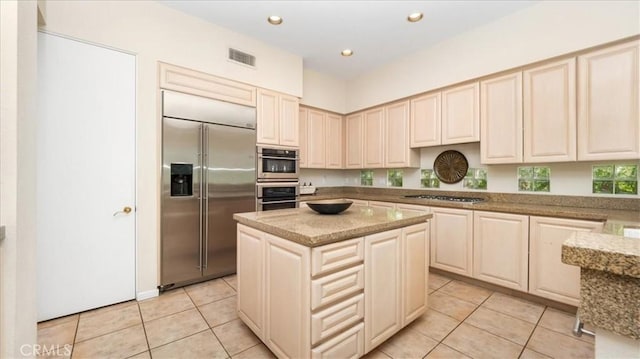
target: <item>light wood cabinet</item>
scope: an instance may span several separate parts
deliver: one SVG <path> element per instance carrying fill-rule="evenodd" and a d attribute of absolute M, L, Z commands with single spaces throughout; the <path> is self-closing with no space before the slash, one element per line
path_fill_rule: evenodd
<path fill-rule="evenodd" d="M 543 162 L 576 161 L 576 91 L 575 58 L 570 58 L 529 69 L 524 71 L 524 162 L 535 163 Z"/>
<path fill-rule="evenodd" d="M 311 168 L 324 168 L 326 159 L 326 142 L 325 123 L 326 115 L 324 112 L 311 109 L 308 110 L 307 125 L 307 163 L 306 167 Z"/>
<path fill-rule="evenodd" d="M 461 209 L 443 208 L 432 207 L 432 211 L 430 251 L 431 258 L 430 265 L 436 268 L 467 276 L 472 276 L 473 230 L 473 211 Z"/>
<path fill-rule="evenodd" d="M 562 263 L 561 258 L 561 251 L 562 245 L 575 231 L 598 232 L 602 230 L 604 223 L 587 221 L 554 218 L 530 216 L 529 251 L 529 293 L 579 307 L 580 299 L 580 268 Z"/>
<path fill-rule="evenodd" d="M 300 145 L 299 150 L 299 164 L 300 168 L 307 168 L 308 144 L 307 132 L 308 112 L 308 108 L 299 107 L 299 141 Z"/>
<path fill-rule="evenodd" d="M 295 97 L 263 89 L 257 90 L 257 135 L 256 142 L 259 144 L 288 146 L 289 147 L 299 147 L 299 100 Z"/>
<path fill-rule="evenodd" d="M 237 298 L 238 308 L 238 315 L 243 321 L 258 337 L 262 338 L 264 333 L 264 296 L 265 292 L 264 281 L 264 248 L 263 233 L 252 228 L 240 225 L 237 227 L 237 234 L 238 252 L 243 254 L 238 256 L 237 267 L 237 273 L 238 277 L 243 279 L 238 281 L 238 294 Z"/>
<path fill-rule="evenodd" d="M 508 214 L 492 212 L 474 211 L 473 257 L 473 277 L 478 279 L 505 287 L 527 292 L 528 288 L 528 267 L 529 217 L 525 215 Z"/>
<path fill-rule="evenodd" d="M 487 164 L 521 163 L 523 158 L 523 144 L 522 97 L 522 72 L 512 73 L 481 81 L 481 110 L 480 114 L 481 128 L 480 144 L 481 162 Z"/>
<path fill-rule="evenodd" d="M 435 93 L 427 94 L 411 100 L 410 132 L 411 136 L 410 145 L 412 148 L 421 147 L 436 146 L 441 144 L 441 91 Z"/>
<path fill-rule="evenodd" d="M 413 320 L 424 313 L 426 309 L 426 295 L 425 291 L 428 261 L 425 257 L 428 237 L 427 230 L 427 224 L 423 223 L 395 230 L 378 233 L 365 237 L 365 336 L 364 345 L 365 353 L 370 351 L 390 337 Z"/>
<path fill-rule="evenodd" d="M 442 144 L 449 144 L 473 142 L 478 142 L 480 139 L 479 126 L 480 128 L 479 107 L 479 83 L 476 82 L 459 86 L 448 89 L 442 91 L 442 136 L 441 140 Z"/>
<path fill-rule="evenodd" d="M 308 248 L 287 240 L 264 233 L 265 245 L 265 323 L 264 341 L 278 357 L 301 358 L 309 355 L 311 349 L 310 332 L 310 282 L 309 278 L 310 268 L 310 252 Z"/>
<path fill-rule="evenodd" d="M 364 168 L 364 126 L 363 113 L 358 113 L 346 117 L 345 120 L 345 168 Z"/>
<path fill-rule="evenodd" d="M 326 152 L 325 159 L 325 168 L 338 169 L 343 168 L 343 117 L 333 114 L 327 113 L 325 121 L 325 127 L 326 131 L 325 138 L 325 148 Z"/>
<path fill-rule="evenodd" d="M 607 160 L 636 159 L 640 158 L 640 65 L 639 61 L 640 41 L 631 42 L 591 52 L 578 57 L 578 160 L 584 161 Z"/>
<path fill-rule="evenodd" d="M 233 81 L 190 69 L 170 64 L 159 62 L 160 80 L 160 88 L 224 101 L 252 107 L 256 107 L 256 88 L 251 86 Z"/>
<path fill-rule="evenodd" d="M 419 157 L 418 150 L 415 150 L 410 147 L 410 101 L 401 102 L 385 106 L 385 124 L 384 133 L 385 137 L 384 141 L 385 145 L 384 158 L 384 167 L 390 168 L 419 167 Z"/>
<path fill-rule="evenodd" d="M 426 309 L 428 226 L 427 222 L 398 229 L 311 248 L 238 224 L 237 228 L 238 248 L 238 315 L 261 340 L 279 357 L 301 358 L 312 357 L 360 357 L 424 313 Z"/>
<path fill-rule="evenodd" d="M 385 119 L 383 106 L 364 113 L 363 121 L 364 135 L 364 168 L 380 168 L 384 167 L 384 152 L 385 146 L 384 137 Z"/>

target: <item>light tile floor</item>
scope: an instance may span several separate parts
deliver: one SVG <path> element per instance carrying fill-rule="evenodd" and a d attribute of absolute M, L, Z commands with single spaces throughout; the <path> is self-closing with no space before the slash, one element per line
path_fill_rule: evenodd
<path fill-rule="evenodd" d="M 236 316 L 236 276 L 218 279 L 170 291 L 158 297 L 140 302 L 132 301 L 45 322 L 38 324 L 38 343 L 47 348 L 60 347 L 73 349 L 52 351 L 50 356 L 81 358 L 272 358 L 275 357 Z M 594 358 L 594 340 L 588 336 L 577 338 L 571 335 L 574 316 L 554 309 L 431 273 L 429 283 L 429 309 L 423 316 L 368 354 L 367 358 L 401 359 L 418 358 Z"/>

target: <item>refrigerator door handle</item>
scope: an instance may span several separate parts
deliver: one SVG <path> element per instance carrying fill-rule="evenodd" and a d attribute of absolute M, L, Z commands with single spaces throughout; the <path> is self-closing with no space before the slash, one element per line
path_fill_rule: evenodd
<path fill-rule="evenodd" d="M 199 199 L 199 214 L 200 212 L 199 220 L 199 224 L 200 228 L 199 233 L 199 263 L 197 268 L 202 271 L 203 266 L 202 259 L 202 252 L 203 238 L 202 225 L 203 217 L 202 219 L 203 207 L 203 180 L 202 182 L 203 174 L 203 150 L 203 127 L 202 123 L 199 127 L 198 160 L 198 164 L 200 168 Z"/>
<path fill-rule="evenodd" d="M 208 268 L 208 263 L 208 201 L 209 197 L 208 168 L 208 155 L 209 143 L 208 135 L 209 129 L 206 124 L 203 124 L 204 131 L 203 136 L 203 140 L 204 144 L 202 148 L 203 156 L 203 175 L 204 197 L 203 195 L 204 200 L 203 209 L 201 212 L 204 216 L 203 237 L 204 248 L 202 257 L 204 262 L 203 270 Z"/>

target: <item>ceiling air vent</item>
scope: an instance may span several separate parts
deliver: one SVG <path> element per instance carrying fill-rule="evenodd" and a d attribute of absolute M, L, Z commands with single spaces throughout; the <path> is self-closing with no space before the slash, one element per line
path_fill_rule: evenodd
<path fill-rule="evenodd" d="M 256 60 L 255 56 L 243 52 L 232 48 L 229 48 L 229 53 L 228 58 L 232 61 L 236 62 L 253 67 L 255 67 L 255 60 Z"/>

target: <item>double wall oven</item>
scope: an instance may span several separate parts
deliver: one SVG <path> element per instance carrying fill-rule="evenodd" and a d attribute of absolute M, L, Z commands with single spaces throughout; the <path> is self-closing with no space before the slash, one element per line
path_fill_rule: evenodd
<path fill-rule="evenodd" d="M 299 204 L 299 151 L 294 149 L 286 148 L 257 146 L 257 168 L 256 201 L 257 211 L 263 211 L 290 208 L 297 208 Z"/>

